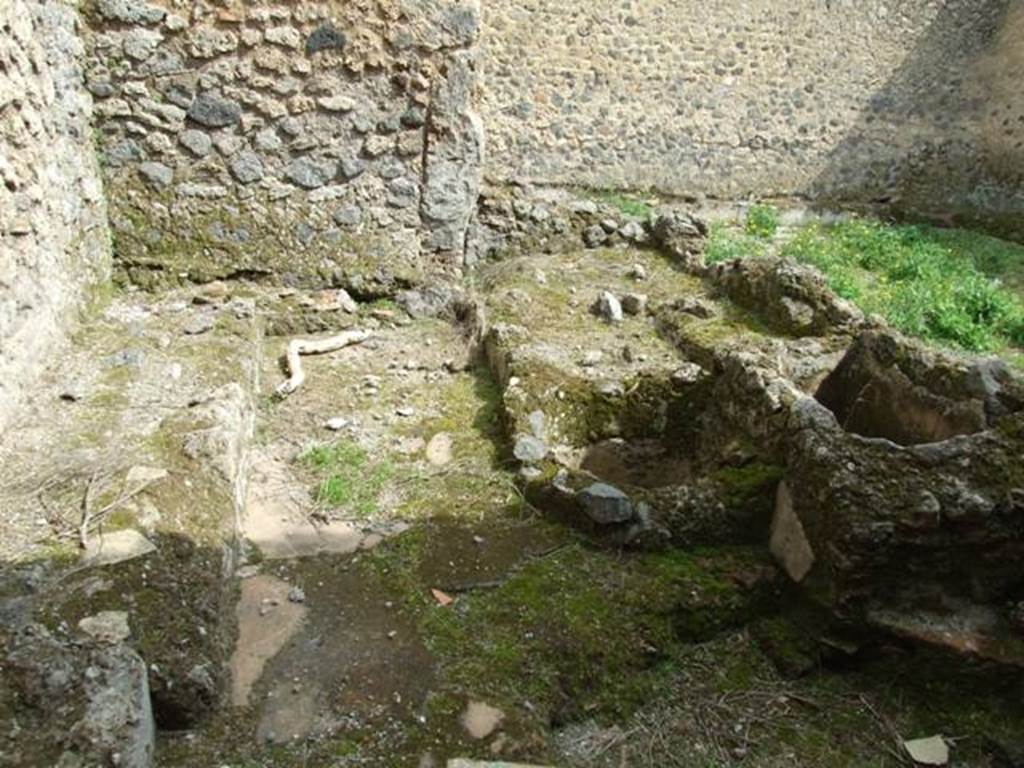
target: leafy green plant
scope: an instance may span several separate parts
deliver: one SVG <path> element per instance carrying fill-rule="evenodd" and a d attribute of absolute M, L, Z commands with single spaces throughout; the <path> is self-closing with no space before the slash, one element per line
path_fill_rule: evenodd
<path fill-rule="evenodd" d="M 748 235 L 768 240 L 774 237 L 779 227 L 779 212 L 776 207 L 766 204 L 755 204 L 748 209 L 745 222 L 745 230 Z"/>

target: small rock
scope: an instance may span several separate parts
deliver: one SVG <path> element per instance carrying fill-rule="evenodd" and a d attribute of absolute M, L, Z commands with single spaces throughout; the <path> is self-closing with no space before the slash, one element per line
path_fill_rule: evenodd
<path fill-rule="evenodd" d="M 342 176 L 346 181 L 350 181 L 362 175 L 366 170 L 367 166 L 366 162 L 358 158 L 352 157 L 347 157 L 342 159 L 339 164 L 339 168 Z"/>
<path fill-rule="evenodd" d="M 769 546 L 772 554 L 793 581 L 799 583 L 804 579 L 814 565 L 815 555 L 800 520 L 793 507 L 793 502 L 788 483 L 781 481 L 776 494 L 775 510 L 771 526 Z"/>
<path fill-rule="evenodd" d="M 332 431 L 340 431 L 348 427 L 351 423 L 348 418 L 339 417 L 335 417 L 328 420 L 324 423 L 324 427 Z"/>
<path fill-rule="evenodd" d="M 516 459 L 524 463 L 537 463 L 544 460 L 547 455 L 548 451 L 546 444 L 541 440 L 535 437 L 527 435 L 520 435 L 516 440 L 513 450 L 514 455 Z"/>
<path fill-rule="evenodd" d="M 433 466 L 444 466 L 451 462 L 453 449 L 453 440 L 450 434 L 442 432 L 433 436 L 427 445 L 426 450 L 426 458 Z"/>
<path fill-rule="evenodd" d="M 155 186 L 169 186 L 173 181 L 173 170 L 164 164 L 155 162 L 144 162 L 139 167 L 139 174 L 151 184 Z"/>
<path fill-rule="evenodd" d="M 307 55 L 311 55 L 320 51 L 327 50 L 343 50 L 346 45 L 346 36 L 341 32 L 330 22 L 325 22 L 312 32 L 306 41 L 305 50 Z"/>
<path fill-rule="evenodd" d="M 316 189 L 325 185 L 332 179 L 336 171 L 334 167 L 326 162 L 318 162 L 306 157 L 299 157 L 292 161 L 286 168 L 286 177 L 295 184 L 306 189 Z"/>
<path fill-rule="evenodd" d="M 130 468 L 126 475 L 124 482 L 124 489 L 126 493 L 134 494 L 151 485 L 166 479 L 169 475 L 168 471 L 161 467 L 153 467 L 141 465 L 137 465 Z"/>
<path fill-rule="evenodd" d="M 948 764 L 950 755 L 948 745 L 940 735 L 934 737 L 905 741 L 904 747 L 914 762 L 920 765 L 935 766 L 944 766 Z"/>
<path fill-rule="evenodd" d="M 128 623 L 128 614 L 123 611 L 104 611 L 95 615 L 86 617 L 79 621 L 78 628 L 83 632 L 102 643 L 115 643 L 127 639 L 130 635 L 130 629 Z"/>
<path fill-rule="evenodd" d="M 139 532 L 132 529 L 125 529 L 114 532 L 91 537 L 83 554 L 83 560 L 85 564 L 95 567 L 115 564 L 148 555 L 156 550 L 155 545 Z"/>
<path fill-rule="evenodd" d="M 206 284 L 202 286 L 193 298 L 193 303 L 199 305 L 215 304 L 223 302 L 227 297 L 229 292 L 227 285 L 223 282 L 218 280 Z"/>
<path fill-rule="evenodd" d="M 620 236 L 627 241 L 638 244 L 645 244 L 648 240 L 648 236 L 645 229 L 641 223 L 637 221 L 630 221 L 623 225 L 619 230 Z"/>
<path fill-rule="evenodd" d="M 632 501 L 625 493 L 613 486 L 603 483 L 594 483 L 578 493 L 577 498 L 583 510 L 594 522 L 604 525 L 622 523 L 631 520 L 634 516 L 634 509 Z"/>
<path fill-rule="evenodd" d="M 528 415 L 528 422 L 533 436 L 540 440 L 546 439 L 546 416 L 544 412 L 539 410 L 535 410 Z"/>
<path fill-rule="evenodd" d="M 411 417 L 415 415 L 415 409 L 411 406 L 401 406 L 396 409 L 396 414 L 402 417 Z"/>
<path fill-rule="evenodd" d="M 622 310 L 627 314 L 636 316 L 641 315 L 645 312 L 648 300 L 647 295 L 635 293 L 625 294 L 621 302 Z"/>
<path fill-rule="evenodd" d="M 603 353 L 598 350 L 592 350 L 587 352 L 586 352 L 581 362 L 584 367 L 595 367 L 599 365 L 603 358 Z"/>
<path fill-rule="evenodd" d="M 260 573 L 260 567 L 257 565 L 251 564 L 240 567 L 236 572 L 236 577 L 241 580 L 252 578 Z"/>
<path fill-rule="evenodd" d="M 620 301 L 611 293 L 607 291 L 602 291 L 593 307 L 594 313 L 608 321 L 614 323 L 623 321 L 623 310 Z"/>
<path fill-rule="evenodd" d="M 583 237 L 585 245 L 589 248 L 597 248 L 603 245 L 607 242 L 609 236 L 600 225 L 593 225 L 585 230 Z"/>
<path fill-rule="evenodd" d="M 472 739 L 481 740 L 490 736 L 499 726 L 505 717 L 504 712 L 483 702 L 470 702 L 461 718 L 461 723 Z"/>
<path fill-rule="evenodd" d="M 709 319 L 715 317 L 716 313 L 714 307 L 708 303 L 700 299 L 693 297 L 685 297 L 676 301 L 672 306 L 677 310 L 683 313 L 688 314 L 701 319 Z"/>
<path fill-rule="evenodd" d="M 362 220 L 362 210 L 357 206 L 352 205 L 338 209 L 333 215 L 334 222 L 339 226 L 349 228 L 358 226 Z M 341 171 L 344 173 L 344 166 Z"/>
<path fill-rule="evenodd" d="M 191 318 L 186 324 L 183 329 L 184 334 L 189 335 L 200 335 L 209 331 L 215 326 L 215 319 L 213 315 L 205 313 Z"/>
<path fill-rule="evenodd" d="M 694 363 L 684 363 L 681 367 L 677 369 L 672 373 L 671 378 L 672 382 L 677 385 L 689 385 L 697 383 L 702 377 L 704 373 L 704 369 L 699 365 Z"/>
<path fill-rule="evenodd" d="M 648 275 L 645 267 L 641 264 L 638 263 L 631 266 L 628 276 L 637 281 L 642 281 L 647 279 Z"/>
<path fill-rule="evenodd" d="M 318 98 L 318 103 L 323 109 L 333 112 L 348 112 L 355 108 L 356 102 L 347 96 L 339 95 Z"/>
<path fill-rule="evenodd" d="M 338 305 L 342 311 L 348 314 L 354 314 L 358 313 L 359 307 L 357 303 L 346 290 L 342 288 L 337 291 L 336 296 Z"/>
<path fill-rule="evenodd" d="M 304 590 L 299 587 L 292 587 L 287 595 L 289 602 L 298 604 L 306 602 L 306 596 Z"/>

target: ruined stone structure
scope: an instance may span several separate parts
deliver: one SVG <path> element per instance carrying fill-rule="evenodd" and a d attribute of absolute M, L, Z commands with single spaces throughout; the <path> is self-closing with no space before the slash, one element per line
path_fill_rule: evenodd
<path fill-rule="evenodd" d="M 0 203 L 0 427 L 20 391 L 36 375 L 66 328 L 73 326 L 78 307 L 93 288 L 108 277 L 110 260 L 106 210 L 91 134 L 91 99 L 83 88 L 82 62 L 84 53 L 79 21 L 72 7 L 62 3 L 11 0 L 0 6 Z"/>
<path fill-rule="evenodd" d="M 497 181 L 644 189 L 680 196 L 799 198 L 845 204 L 881 203 L 942 217 L 968 216 L 1011 231 L 1022 210 L 1021 39 L 1024 9 L 1009 0 L 901 3 L 804 0 L 781 9 L 774 2 L 632 2 L 611 10 L 584 3 L 365 0 L 359 3 L 101 0 L 82 3 L 80 14 L 53 0 L 20 0 L 5 5 L 3 52 L 4 264 L 0 293 L 1 385 L 13 398 L 15 374 L 43 353 L 88 283 L 107 269 L 105 219 L 92 148 L 102 164 L 114 241 L 114 264 L 121 279 L 148 286 L 236 275 L 273 275 L 292 283 L 345 285 L 355 292 L 373 296 L 461 266 L 482 176 Z"/>
<path fill-rule="evenodd" d="M 1014 366 L 1021 336 L 1007 334 L 1007 361 L 933 349 L 900 334 L 786 249 L 816 225 L 759 237 L 748 231 L 724 257 L 707 210 L 757 199 L 976 222 L 1024 237 L 1024 4 L 1019 0 L 627 0 L 618 4 L 519 0 L 0 0 L 0 765 L 282 765 L 557 765 L 578 768 L 678 764 L 859 765 L 915 753 L 898 739 L 925 723 L 951 738 L 958 765 L 1009 764 L 1024 732 L 1024 582 L 1024 381 Z"/>

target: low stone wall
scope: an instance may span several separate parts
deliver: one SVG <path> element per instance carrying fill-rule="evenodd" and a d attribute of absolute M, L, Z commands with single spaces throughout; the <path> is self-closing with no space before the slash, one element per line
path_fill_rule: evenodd
<path fill-rule="evenodd" d="M 96 98 L 102 157 L 111 208 L 117 266 L 129 278 L 144 285 L 247 274 L 272 274 L 291 282 L 335 283 L 366 294 L 418 281 L 423 275 L 460 266 L 466 229 L 476 203 L 483 137 L 473 106 L 476 87 L 475 47 L 479 29 L 479 9 L 471 0 L 382 0 L 294 2 L 91 0 L 84 9 L 89 25 L 88 88 Z"/>
<path fill-rule="evenodd" d="M 540 183 L 657 190 L 664 193 L 732 199 L 747 197 L 798 197 L 843 204 L 881 201 L 903 208 L 945 216 L 976 216 L 1024 232 L 1024 89 L 1024 5 L 1017 0 L 752 0 L 629 0 L 611 5 L 580 0 L 486 0 L 483 32 L 484 114 L 490 148 L 487 174 L 502 180 L 525 179 Z"/>
<path fill-rule="evenodd" d="M 109 241 L 102 187 L 91 143 L 90 121 L 91 101 L 82 87 L 77 14 L 68 4 L 54 0 L 4 0 L 0 5 L 0 245 L 0 428 L 9 417 L 24 387 L 28 386 L 75 319 L 75 311 L 90 288 L 107 277 L 109 266 Z"/>

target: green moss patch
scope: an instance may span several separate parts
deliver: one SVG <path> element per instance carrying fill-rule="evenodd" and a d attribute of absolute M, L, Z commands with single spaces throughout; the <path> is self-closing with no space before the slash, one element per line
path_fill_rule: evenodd
<path fill-rule="evenodd" d="M 374 554 L 375 568 L 385 568 L 394 584 L 401 586 L 404 602 L 419 613 L 423 638 L 438 660 L 441 677 L 446 686 L 517 710 L 527 703 L 546 722 L 566 722 L 588 717 L 614 718 L 628 715 L 655 693 L 673 667 L 675 657 L 688 642 L 709 637 L 743 620 L 754 608 L 738 574 L 755 568 L 761 557 L 750 550 L 732 549 L 689 554 L 678 552 L 631 556 L 594 550 L 572 541 L 545 554 L 530 554 L 504 579 L 487 579 L 477 590 L 469 589 L 448 609 L 437 606 L 422 578 L 424 559 L 437 557 L 420 533 L 391 543 Z"/>

